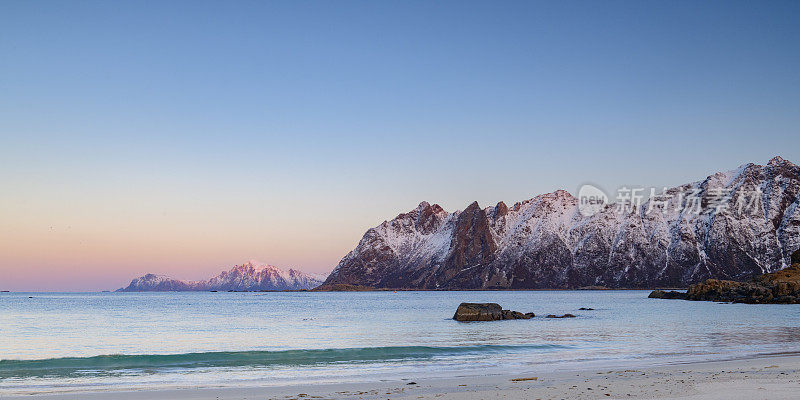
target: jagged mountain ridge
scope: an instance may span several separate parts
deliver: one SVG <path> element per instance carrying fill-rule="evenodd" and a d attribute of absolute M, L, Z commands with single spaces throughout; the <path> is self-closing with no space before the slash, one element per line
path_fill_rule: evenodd
<path fill-rule="evenodd" d="M 636 209 L 621 213 L 611 203 L 592 216 L 583 216 L 578 209 L 578 199 L 563 190 L 538 196 L 509 208 L 502 202 L 492 207 L 482 208 L 475 202 L 462 211 L 449 213 L 437 205 L 423 202 L 415 209 L 367 231 L 355 249 L 346 255 L 328 277 L 322 288 L 345 284 L 384 288 L 453 289 L 572 288 L 597 285 L 610 287 L 645 288 L 688 285 L 710 278 L 741 280 L 789 266 L 789 255 L 800 246 L 800 167 L 776 156 L 765 165 L 746 164 L 733 171 L 712 174 L 703 180 L 668 189 L 664 212 L 646 212 L 655 201 L 649 200 Z M 749 199 L 748 194 L 760 201 L 761 209 L 742 214 L 736 207 Z M 729 208 L 717 208 L 713 200 L 720 191 L 730 191 Z M 698 213 L 691 212 L 688 193 L 695 193 L 701 201 L 697 205 Z"/>
<path fill-rule="evenodd" d="M 118 290 L 123 292 L 146 291 L 197 291 L 216 290 L 225 291 L 229 290 L 240 291 L 279 290 L 307 290 L 318 286 L 323 280 L 317 277 L 292 269 L 284 271 L 277 267 L 269 265 L 263 265 L 253 261 L 239 265 L 235 265 L 232 269 L 225 271 L 207 280 L 201 281 L 183 281 L 160 275 L 149 274 L 133 279 L 127 287 Z"/>

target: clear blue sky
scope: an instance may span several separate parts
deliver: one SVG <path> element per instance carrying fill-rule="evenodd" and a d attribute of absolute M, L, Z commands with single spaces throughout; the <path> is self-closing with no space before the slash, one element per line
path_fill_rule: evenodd
<path fill-rule="evenodd" d="M 172 1 L 0 1 L 0 231 L 0 274 L 19 276 L 8 285 L 17 290 L 58 288 L 59 282 L 41 284 L 42 279 L 68 273 L 86 278 L 68 289 L 114 288 L 139 273 L 156 272 L 197 279 L 224 266 L 252 258 L 314 272 L 328 272 L 367 229 L 427 199 L 453 211 L 477 199 L 483 207 L 504 199 L 508 204 L 560 188 L 574 192 L 581 183 L 593 182 L 610 189 L 622 185 L 676 185 L 748 162 L 764 163 L 775 154 L 800 163 L 800 1 L 739 2 L 651 1 L 532 2 Z"/>

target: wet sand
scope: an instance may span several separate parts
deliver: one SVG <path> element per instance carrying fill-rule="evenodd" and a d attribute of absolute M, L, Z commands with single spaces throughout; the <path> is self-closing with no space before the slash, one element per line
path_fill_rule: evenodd
<path fill-rule="evenodd" d="M 676 364 L 644 368 L 612 368 L 581 370 L 566 370 L 534 373 L 426 379 L 409 379 L 385 382 L 324 384 L 307 386 L 199 388 L 190 388 L 163 390 L 116 391 L 50 394 L 30 394 L 13 397 L 0 397 L 4 399 L 94 400 L 101 399 L 144 400 L 172 399 L 183 400 L 324 399 L 597 399 L 796 399 L 800 393 L 800 354 L 763 356 L 736 360 Z"/>

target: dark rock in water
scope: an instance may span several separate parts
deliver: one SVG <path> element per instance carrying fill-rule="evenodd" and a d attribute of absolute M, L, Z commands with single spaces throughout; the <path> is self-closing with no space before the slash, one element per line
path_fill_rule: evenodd
<path fill-rule="evenodd" d="M 670 299 L 686 299 L 686 293 L 674 291 L 655 290 L 650 293 L 649 298 Z"/>
<path fill-rule="evenodd" d="M 501 306 L 496 303 L 461 303 L 453 317 L 456 321 L 490 321 L 503 319 L 503 311 Z"/>
<path fill-rule="evenodd" d="M 575 318 L 576 316 L 572 314 L 555 315 L 551 314 L 549 315 L 548 315 L 544 318 Z"/>
<path fill-rule="evenodd" d="M 524 319 L 530 319 L 536 315 L 533 313 L 524 313 L 508 310 L 503 310 L 499 304 L 495 303 L 461 303 L 453 317 L 455 320 L 464 322 L 469 321 L 488 321 L 501 320 Z"/>
<path fill-rule="evenodd" d="M 501 318 L 505 320 L 514 319 L 529 319 L 535 316 L 535 314 L 533 313 L 523 313 L 515 311 L 505 310 L 503 310 L 502 313 L 503 318 Z"/>
<path fill-rule="evenodd" d="M 595 310 L 592 308 L 582 307 L 580 308 L 578 309 L 580 310 L 589 311 L 591 310 Z"/>

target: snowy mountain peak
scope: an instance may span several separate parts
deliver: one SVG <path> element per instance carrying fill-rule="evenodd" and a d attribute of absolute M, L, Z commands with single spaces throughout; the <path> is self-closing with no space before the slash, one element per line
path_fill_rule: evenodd
<path fill-rule="evenodd" d="M 183 281 L 174 279 L 161 275 L 147 274 L 139 278 L 133 279 L 129 285 L 118 291 L 199 291 L 212 290 L 225 291 L 229 290 L 238 291 L 281 290 L 304 290 L 311 289 L 322 283 L 323 279 L 292 269 L 285 271 L 277 267 L 259 262 L 254 260 L 250 260 L 221 273 L 205 281 Z"/>
<path fill-rule="evenodd" d="M 789 167 L 796 166 L 796 165 L 789 161 L 784 159 L 780 156 L 775 156 L 769 161 L 767 165 L 770 166 L 785 166 Z"/>
<path fill-rule="evenodd" d="M 234 265 L 233 270 L 252 270 L 258 272 L 265 270 L 278 271 L 282 272 L 282 270 L 278 267 L 263 263 L 256 260 L 250 260 L 240 265 Z"/>
<path fill-rule="evenodd" d="M 450 213 L 423 202 L 415 209 L 368 231 L 355 249 L 343 258 L 324 284 L 347 283 L 374 287 L 439 289 L 544 288 L 564 288 L 599 285 L 617 287 L 683 286 L 709 278 L 740 279 L 784 268 L 790 253 L 800 247 L 800 167 L 776 156 L 765 165 L 746 164 L 732 171 L 713 173 L 705 179 L 668 189 L 663 199 L 651 198 L 638 208 L 622 209 L 615 204 L 608 204 L 589 217 L 578 212 L 578 199 L 567 191 L 559 190 L 516 203 L 510 210 L 503 201 L 482 210 L 475 201 L 462 211 Z"/>

